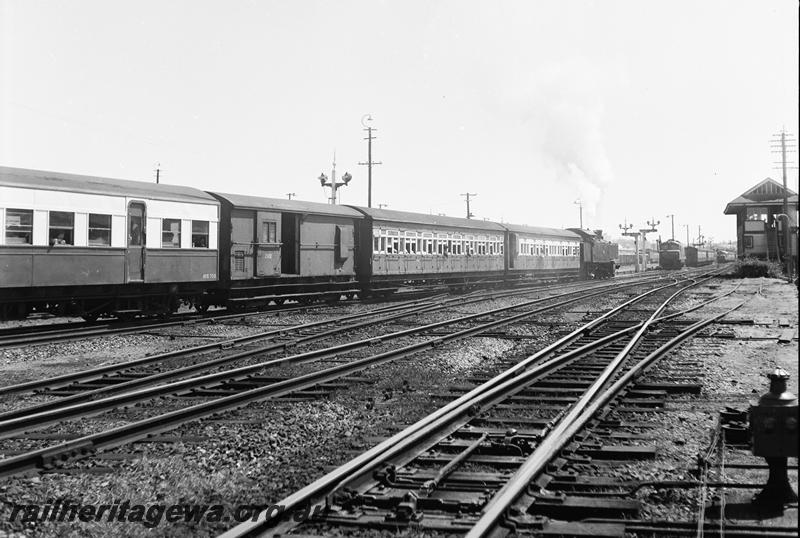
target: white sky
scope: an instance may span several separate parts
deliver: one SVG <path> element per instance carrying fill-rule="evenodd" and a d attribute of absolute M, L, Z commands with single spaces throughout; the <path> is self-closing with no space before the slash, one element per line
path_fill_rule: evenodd
<path fill-rule="evenodd" d="M 0 0 L 0 165 L 150 181 L 159 162 L 163 181 L 205 189 L 277 197 L 293 191 L 301 199 L 325 203 L 327 196 L 316 179 L 323 170 L 329 177 L 333 152 L 337 153 L 337 173 L 351 172 L 354 181 L 342 190 L 341 203 L 367 204 L 366 146 L 360 118 L 370 112 L 376 128 L 372 159 L 384 162 L 373 169 L 373 206 L 383 202 L 393 209 L 464 216 L 463 192 L 479 193 L 470 207 L 477 218 L 555 227 L 578 226 L 577 197 L 584 200 L 584 225 L 616 236 L 624 219 L 640 228 L 652 217 L 659 221 L 662 238 L 671 235 L 667 214 L 675 213 L 676 236 L 683 241 L 685 223 L 720 241 L 735 238 L 735 217 L 722 215 L 725 204 L 768 175 L 780 181 L 769 139 L 782 128 L 798 134 L 798 5 L 794 0 L 654 1 L 463 1 L 376 0 L 338 1 L 89 1 Z M 790 188 L 797 190 L 797 170 L 789 171 Z"/>

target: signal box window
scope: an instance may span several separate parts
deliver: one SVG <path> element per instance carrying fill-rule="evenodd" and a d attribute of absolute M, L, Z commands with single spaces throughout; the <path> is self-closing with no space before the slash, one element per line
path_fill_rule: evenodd
<path fill-rule="evenodd" d="M 205 221 L 192 221 L 192 248 L 208 248 L 209 244 L 209 222 Z"/>
<path fill-rule="evenodd" d="M 162 248 L 180 248 L 181 222 L 179 219 L 162 219 Z"/>
<path fill-rule="evenodd" d="M 7 245 L 28 244 L 32 244 L 32 233 L 33 211 L 21 209 L 7 209 L 5 221 L 5 241 Z"/>
<path fill-rule="evenodd" d="M 49 214 L 49 225 L 48 244 L 52 246 L 67 245 L 74 245 L 74 213 L 66 212 L 51 211 Z"/>
<path fill-rule="evenodd" d="M 111 246 L 111 215 L 97 214 L 90 214 L 89 219 L 88 242 L 89 246 Z"/>

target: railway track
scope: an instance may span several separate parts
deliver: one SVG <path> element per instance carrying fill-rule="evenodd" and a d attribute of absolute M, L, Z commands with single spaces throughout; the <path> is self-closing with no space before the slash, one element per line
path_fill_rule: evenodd
<path fill-rule="evenodd" d="M 255 311 L 240 311 L 233 313 L 223 311 L 177 314 L 165 319 L 147 318 L 131 321 L 106 320 L 69 322 L 11 327 L 0 329 L 0 349 L 73 341 L 106 336 L 131 334 L 191 324 L 199 325 L 211 323 L 217 323 L 273 313 L 287 313 L 307 310 L 311 308 L 324 308 L 326 303 L 313 303 L 311 304 L 282 304 L 262 307 Z M 370 298 L 354 301 L 363 304 L 371 304 L 377 302 L 406 302 L 446 294 L 448 287 L 433 286 L 429 288 L 417 288 L 378 299 Z M 516 281 L 508 285 L 508 291 L 530 289 L 532 282 Z M 619 277 L 620 281 L 641 277 L 637 275 L 627 275 Z M 649 274 L 650 277 L 667 274 L 664 272 Z M 539 287 L 546 288 L 550 287 L 538 282 Z M 496 283 L 482 283 L 487 285 Z M 335 305 L 340 303 L 329 303 Z"/>
<path fill-rule="evenodd" d="M 88 399 L 79 393 L 74 400 L 61 400 L 5 414 L 0 425 L 4 437 L 30 438 L 30 432 L 50 424 L 79 419 L 158 398 L 167 401 L 172 410 L 115 428 L 87 434 L 77 427 L 66 442 L 24 452 L 0 461 L 0 476 L 13 474 L 32 469 L 52 468 L 61 462 L 90 454 L 94 451 L 113 447 L 175 428 L 187 422 L 243 407 L 251 402 L 309 391 L 318 385 L 331 384 L 353 375 L 370 366 L 406 357 L 446 342 L 477 334 L 598 295 L 640 285 L 636 282 L 612 283 L 594 285 L 588 290 L 566 292 L 549 297 L 530 300 L 511 306 L 473 314 L 375 337 L 232 369 L 143 388 L 136 379 L 128 380 L 124 392 L 109 396 L 105 387 L 97 387 Z M 324 357 L 338 365 L 282 378 L 263 374 L 266 370 L 279 364 L 317 362 Z M 425 332 L 450 326 L 451 334 L 425 338 Z M 361 358 L 347 357 L 343 354 L 359 349 L 370 350 L 368 356 Z M 375 346 L 391 344 L 385 351 L 373 352 Z M 408 337 L 419 338 L 420 334 L 424 340 L 408 344 Z M 462 306 L 465 302 L 464 297 L 456 299 Z M 198 399 L 205 400 L 199 404 L 192 404 Z"/>
<path fill-rule="evenodd" d="M 444 309 L 453 304 L 466 305 L 484 300 L 535 293 L 546 293 L 571 287 L 560 285 L 554 286 L 498 291 L 480 291 L 456 297 L 446 295 L 403 302 L 367 312 L 270 330 L 240 337 L 153 355 L 120 363 L 110 364 L 86 370 L 38 380 L 0 387 L 0 395 L 32 391 L 44 391 L 55 396 L 69 396 L 75 393 L 83 393 L 86 399 L 102 394 L 143 386 L 173 378 L 178 378 L 203 369 L 222 366 L 244 357 L 262 353 L 284 351 L 323 338 L 339 334 L 379 322 L 392 320 L 427 311 Z M 237 354 L 212 360 L 201 359 L 204 353 L 237 347 L 256 342 L 262 340 L 270 340 L 268 345 L 254 348 L 243 354 Z M 169 361 L 189 359 L 191 364 L 182 368 L 169 368 Z M 77 398 L 59 400 L 58 405 L 81 400 Z M 242 315 L 234 315 L 235 319 L 240 320 Z"/>
<path fill-rule="evenodd" d="M 631 312 L 632 301 L 619 307 L 627 316 L 610 312 L 590 322 L 494 378 L 468 390 L 442 408 L 279 502 L 255 521 L 244 523 L 225 533 L 224 537 L 285 535 L 292 532 L 307 536 L 371 530 L 396 531 L 404 529 L 464 534 L 472 537 L 509 535 L 565 536 L 696 535 L 697 523 L 637 519 L 642 505 L 635 499 L 635 491 L 655 484 L 614 479 L 612 467 L 626 461 L 642 461 L 654 456 L 654 448 L 647 443 L 648 426 L 630 418 L 659 409 L 668 395 L 699 391 L 696 381 L 696 364 L 677 363 L 658 383 L 646 383 L 638 379 L 676 346 L 742 305 L 696 321 L 679 321 L 689 310 L 663 315 L 665 307 L 688 285 L 662 302 L 650 305 L 650 312 Z M 730 536 L 796 536 L 796 529 L 772 527 L 768 530 L 751 525 L 726 525 L 724 531 Z M 719 523 L 700 524 L 700 533 L 712 534 L 719 529 Z M 588 472 L 593 461 L 606 466 L 607 474 Z M 694 311 L 722 297 L 718 296 L 690 310 Z"/>

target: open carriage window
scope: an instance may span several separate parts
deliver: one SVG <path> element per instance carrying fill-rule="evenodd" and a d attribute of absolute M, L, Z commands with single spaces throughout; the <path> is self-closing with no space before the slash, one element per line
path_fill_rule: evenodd
<path fill-rule="evenodd" d="M 48 244 L 52 246 L 67 245 L 74 245 L 74 213 L 69 212 L 49 211 L 49 223 Z"/>

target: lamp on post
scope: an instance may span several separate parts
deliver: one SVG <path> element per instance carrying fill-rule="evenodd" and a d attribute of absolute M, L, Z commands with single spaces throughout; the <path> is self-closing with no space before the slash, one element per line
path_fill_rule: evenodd
<path fill-rule="evenodd" d="M 337 188 L 348 185 L 352 178 L 351 174 L 346 173 L 342 176 L 341 181 L 336 181 L 335 162 L 335 154 L 334 158 L 330 182 L 327 176 L 322 172 L 318 178 L 322 187 L 331 187 L 331 195 L 329 199 L 330 204 L 337 204 Z"/>

